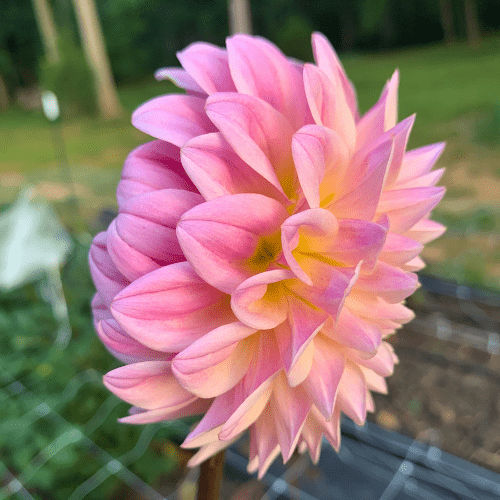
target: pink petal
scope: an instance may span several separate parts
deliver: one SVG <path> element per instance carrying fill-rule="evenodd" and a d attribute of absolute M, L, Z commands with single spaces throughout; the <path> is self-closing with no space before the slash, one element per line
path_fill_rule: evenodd
<path fill-rule="evenodd" d="M 312 122 L 308 109 L 302 82 L 302 75 L 276 46 L 264 39 L 239 34 L 230 37 L 226 40 L 232 77 L 239 92 L 259 98 L 267 102 L 287 118 L 295 129 Z"/>
<path fill-rule="evenodd" d="M 198 42 L 190 45 L 185 49 L 177 53 L 177 57 L 184 68 L 190 75 L 208 95 L 218 92 L 231 92 L 236 91 L 229 69 L 228 56 L 227 51 L 209 43 L 202 43 Z"/>
<path fill-rule="evenodd" d="M 423 244 L 430 242 L 436 239 L 442 235 L 446 230 L 445 226 L 437 222 L 427 219 L 422 219 L 412 226 L 410 230 L 404 233 L 404 236 L 407 236 L 416 240 Z"/>
<path fill-rule="evenodd" d="M 383 323 L 389 321 L 399 324 L 406 323 L 412 320 L 416 316 L 413 312 L 402 304 L 392 304 L 387 302 L 381 298 L 369 293 L 363 293 L 354 289 L 346 299 L 345 304 L 355 315 L 367 320 L 371 323 L 377 325 L 381 328 L 384 328 Z"/>
<path fill-rule="evenodd" d="M 119 423 L 134 424 L 142 424 L 153 423 L 184 418 L 203 413 L 209 408 L 210 401 L 200 399 L 194 396 L 192 399 L 177 405 L 151 410 L 141 410 L 128 416 L 118 419 Z"/>
<path fill-rule="evenodd" d="M 358 219 L 340 219 L 339 224 L 339 228 L 337 236 L 331 240 L 325 242 L 324 246 L 318 253 L 328 259 L 342 263 L 347 266 L 355 266 L 361 261 L 363 261 L 363 270 L 373 269 L 386 240 L 388 227 L 388 221 L 386 217 L 380 219 L 375 222 L 370 222 Z"/>
<path fill-rule="evenodd" d="M 323 433 L 328 441 L 337 452 L 339 451 L 341 439 L 340 428 L 340 419 L 341 421 L 340 411 L 337 404 L 333 413 L 328 421 L 324 418 L 316 407 L 312 406 L 307 423 L 319 432 Z"/>
<path fill-rule="evenodd" d="M 117 220 L 115 219 L 108 228 L 107 237 L 107 246 L 110 257 L 117 268 L 129 281 L 133 281 L 151 272 L 160 268 L 161 264 L 137 250 L 123 240 L 117 230 Z"/>
<path fill-rule="evenodd" d="M 340 312 L 336 323 L 330 322 L 326 324 L 322 331 L 326 335 L 332 340 L 344 346 L 359 350 L 368 353 L 374 352 L 379 346 L 381 342 L 381 333 L 380 329 L 357 316 L 345 305 Z"/>
<path fill-rule="evenodd" d="M 219 132 L 196 137 L 184 145 L 181 151 L 181 160 L 186 172 L 207 201 L 225 195 L 243 193 L 257 193 L 269 196 L 285 203 L 287 199 L 283 194 L 240 158 Z"/>
<path fill-rule="evenodd" d="M 269 467 L 279 453 L 280 450 L 273 415 L 268 405 L 264 410 L 256 421 L 250 432 L 255 435 L 255 439 L 258 456 L 258 465 L 259 473 L 258 477 L 262 478 Z"/>
<path fill-rule="evenodd" d="M 307 391 L 300 385 L 291 390 L 288 385 L 285 377 L 282 375 L 275 380 L 273 390 L 273 394 L 270 400 L 270 407 L 274 415 L 277 436 L 285 464 L 290 459 L 297 444 L 304 424 L 312 404 Z"/>
<path fill-rule="evenodd" d="M 291 143 L 293 132 L 292 127 L 283 115 L 266 102 L 253 96 L 235 93 L 219 93 L 209 97 L 205 108 L 208 116 L 218 128 L 224 137 L 241 159 L 261 175 L 281 192 L 291 195 L 295 187 L 295 181 L 291 148 Z"/>
<path fill-rule="evenodd" d="M 220 451 L 230 446 L 238 438 L 235 438 L 230 441 L 219 441 L 210 443 L 202 447 L 187 463 L 188 467 L 195 467 L 199 465 Z"/>
<path fill-rule="evenodd" d="M 316 407 L 321 413 L 325 419 L 329 419 L 333 413 L 334 409 L 338 385 L 344 369 L 345 361 L 344 357 L 335 344 L 322 335 L 317 335 L 314 341 L 315 347 L 313 364 L 308 376 L 304 384 L 308 392 L 311 396 Z"/>
<path fill-rule="evenodd" d="M 316 124 L 324 126 L 336 132 L 345 144 L 351 155 L 354 151 L 356 142 L 356 128 L 353 114 L 343 94 L 342 84 L 339 79 L 333 81 L 319 68 L 311 64 L 304 64 L 304 86 L 307 99 L 311 112 Z"/>
<path fill-rule="evenodd" d="M 292 138 L 292 152 L 296 170 L 305 197 L 311 208 L 317 208 L 324 199 L 338 190 L 340 183 L 343 179 L 348 165 L 349 152 L 346 145 L 337 133 L 325 127 L 314 125 L 305 125 Z"/>
<path fill-rule="evenodd" d="M 388 171 L 386 183 L 389 186 L 393 184 L 396 180 L 398 178 L 405 152 L 409 136 L 415 120 L 416 115 L 412 115 L 388 130 L 385 135 L 390 135 L 394 141 L 394 149 L 390 164 L 388 168 Z"/>
<path fill-rule="evenodd" d="M 273 243 L 279 236 L 279 227 L 288 214 L 284 207 L 277 201 L 259 194 L 244 193 L 216 198 L 194 208 L 183 215 L 177 227 L 177 235 L 184 254 L 199 276 L 213 286 L 227 293 L 231 293 L 244 281 L 259 271 L 267 269 L 279 253 L 279 243 Z"/>
<path fill-rule="evenodd" d="M 399 183 L 403 183 L 422 176 L 430 172 L 436 162 L 441 155 L 445 147 L 446 143 L 437 143 L 406 152 L 405 156 L 404 156 L 401 169 L 397 181 Z"/>
<path fill-rule="evenodd" d="M 300 266 L 292 252 L 296 248 L 299 241 L 299 237 L 304 239 L 304 242 L 313 248 L 321 244 L 326 239 L 335 239 L 338 231 L 339 225 L 334 215 L 330 212 L 321 208 L 314 208 L 297 213 L 286 219 L 281 228 L 281 236 L 283 253 L 290 268 L 305 284 L 312 285 L 312 280 Z M 301 244 L 300 249 L 304 251 Z"/>
<path fill-rule="evenodd" d="M 229 440 L 251 425 L 260 416 L 271 396 L 273 382 L 283 367 L 274 336 L 268 332 L 262 332 L 259 336 L 259 344 L 247 373 L 234 389 L 234 401 L 232 415 L 224 424 L 218 438 L 224 440 Z"/>
<path fill-rule="evenodd" d="M 229 298 L 219 291 L 204 282 L 194 271 L 189 263 L 182 262 L 161 268 L 135 281 L 116 296 L 111 308 L 112 314 L 121 326 L 133 337 L 144 345 L 156 350 L 168 352 L 178 352 L 211 330 L 234 319 L 229 307 Z"/>
<path fill-rule="evenodd" d="M 176 235 L 176 226 L 183 214 L 190 209 L 205 201 L 201 195 L 186 191 L 174 189 L 165 189 L 134 197 L 123 204 L 116 221 L 116 231 L 122 240 L 140 253 L 164 265 L 185 260 Z"/>
<path fill-rule="evenodd" d="M 209 398 L 225 393 L 236 385 L 244 376 L 251 362 L 251 353 L 255 350 L 256 341 L 252 337 L 236 343 L 214 353 L 201 357 L 186 359 L 175 357 L 172 366 L 172 371 L 178 381 L 188 391 L 200 397 Z"/>
<path fill-rule="evenodd" d="M 99 295 L 106 306 L 109 307 L 115 295 L 125 288 L 130 283 L 118 270 L 108 254 L 107 247 L 107 234 L 101 231 L 94 239 L 89 254 L 89 264 L 91 274 Z"/>
<path fill-rule="evenodd" d="M 206 92 L 196 82 L 189 74 L 188 72 L 183 69 L 179 68 L 171 68 L 167 67 L 158 69 L 155 73 L 155 79 L 159 81 L 164 80 L 170 80 L 178 87 L 188 91 L 202 95 Z"/>
<path fill-rule="evenodd" d="M 368 358 L 362 356 L 361 353 L 351 349 L 345 351 L 347 358 L 354 362 L 371 370 L 383 377 L 387 377 L 393 374 L 394 368 L 394 361 L 390 350 L 386 342 L 382 342 L 378 348 L 375 356 Z"/>
<path fill-rule="evenodd" d="M 361 275 L 356 282 L 356 290 L 377 294 L 390 303 L 396 303 L 400 302 L 413 293 L 418 286 L 418 278 L 415 274 L 402 271 L 399 269 L 379 261 L 371 274 Z"/>
<path fill-rule="evenodd" d="M 335 51 L 326 37 L 318 32 L 312 33 L 312 43 L 314 58 L 318 67 L 329 77 L 334 84 L 336 80 L 340 80 L 345 98 L 353 117 L 358 120 L 357 100 L 355 90 L 352 84 L 349 80 L 341 63 Z"/>
<path fill-rule="evenodd" d="M 153 350 L 144 346 L 128 335 L 118 324 L 114 319 L 105 319 L 100 321 L 97 327 L 97 332 L 99 337 L 107 349 L 118 359 L 124 363 L 128 364 L 142 361 L 159 360 L 170 360 L 173 356 L 166 353 Z"/>
<path fill-rule="evenodd" d="M 317 307 L 328 313 L 335 320 L 345 301 L 359 274 L 361 263 L 355 268 L 340 268 L 315 260 L 315 268 L 313 268 L 312 280 L 315 286 L 309 286 L 295 280 L 290 282 L 286 286 L 300 297 L 310 302 Z"/>
<path fill-rule="evenodd" d="M 383 196 L 383 188 L 387 173 L 387 169 L 390 164 L 393 152 L 393 141 L 390 140 L 383 143 L 371 152 L 366 159 L 366 163 L 367 167 L 365 172 L 359 180 L 359 182 L 355 183 L 356 176 L 351 177 L 348 190 L 341 198 L 335 199 L 327 208 L 339 218 L 343 218 L 372 220 L 376 212 L 380 197 Z"/>
<path fill-rule="evenodd" d="M 91 303 L 92 312 L 93 316 L 94 326 L 96 329 L 99 322 L 104 319 L 111 319 L 112 316 L 108 307 L 107 307 L 98 293 L 93 296 Z"/>
<path fill-rule="evenodd" d="M 345 367 L 338 387 L 337 400 L 338 405 L 341 411 L 354 421 L 357 425 L 363 425 L 366 418 L 366 382 L 362 371 L 357 365 L 346 360 Z"/>
<path fill-rule="evenodd" d="M 180 386 L 171 372 L 169 361 L 146 361 L 120 367 L 107 373 L 102 380 L 107 388 L 121 399 L 141 408 L 151 410 L 169 406 L 175 406 L 191 400 L 194 396 Z"/>
<path fill-rule="evenodd" d="M 437 170 L 436 170 L 417 178 L 400 183 L 395 184 L 394 187 L 396 189 L 406 189 L 418 187 L 428 187 L 435 186 L 439 181 L 443 175 L 446 169 L 442 168 Z"/>
<path fill-rule="evenodd" d="M 400 266 L 404 264 L 420 254 L 423 248 L 422 244 L 408 237 L 393 233 L 389 233 L 386 240 L 380 256 L 381 260 L 393 266 Z"/>
<path fill-rule="evenodd" d="M 409 261 L 402 266 L 405 271 L 416 272 L 426 267 L 426 265 L 424 261 L 419 257 L 415 257 L 415 258 Z"/>
<path fill-rule="evenodd" d="M 207 117 L 204 111 L 205 100 L 198 97 L 176 94 L 172 94 L 151 99 L 134 111 L 132 118 L 132 124 L 138 129 L 152 136 L 180 147 L 193 137 L 215 131 L 214 127 Z"/>
<path fill-rule="evenodd" d="M 275 328 L 276 337 L 282 361 L 288 375 L 295 365 L 306 350 L 311 342 L 328 318 L 328 314 L 321 310 L 315 308 L 294 295 L 287 294 L 288 308 L 288 321 L 283 323 Z M 308 375 L 304 370 L 302 374 L 304 377 Z"/>
<path fill-rule="evenodd" d="M 379 214 L 386 213 L 389 218 L 390 224 L 391 232 L 402 233 L 412 228 L 415 224 L 432 210 L 444 196 L 445 191 L 445 187 L 425 187 L 421 188 L 415 188 L 398 190 L 386 191 L 381 195 L 377 211 Z"/>
<path fill-rule="evenodd" d="M 261 329 L 268 329 L 273 328 L 283 322 L 287 316 L 287 303 L 284 295 L 285 291 L 280 283 L 281 281 L 290 279 L 295 276 L 291 271 L 283 269 L 278 269 L 261 273 L 251 277 L 242 283 L 231 296 L 231 306 L 234 313 L 240 321 L 254 328 Z"/>
<path fill-rule="evenodd" d="M 399 72 L 396 70 L 393 75 L 384 88 L 379 100 L 359 121 L 356 126 L 357 138 L 356 147 L 358 150 L 375 141 L 385 132 L 396 125 L 397 117 L 397 92 L 399 84 Z"/>
<path fill-rule="evenodd" d="M 383 394 L 388 394 L 388 390 L 385 378 L 377 374 L 371 370 L 363 366 L 359 366 L 359 368 L 362 372 L 366 381 L 366 385 L 369 390 L 377 392 Z"/>
<path fill-rule="evenodd" d="M 178 147 L 161 140 L 155 140 L 139 147 L 132 151 L 126 159 L 117 191 L 118 203 L 120 207 L 128 199 L 134 196 L 157 190 L 170 188 L 175 189 L 182 189 L 190 191 L 196 191 L 196 189 L 184 171 L 180 161 L 179 151 Z"/>

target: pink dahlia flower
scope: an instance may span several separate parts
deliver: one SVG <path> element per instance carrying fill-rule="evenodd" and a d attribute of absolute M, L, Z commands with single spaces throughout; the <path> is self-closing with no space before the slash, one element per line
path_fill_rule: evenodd
<path fill-rule="evenodd" d="M 405 152 L 414 116 L 397 123 L 398 72 L 388 81 L 377 104 L 361 117 L 358 113 L 355 92 L 329 42 L 319 33 L 311 37 L 316 64 L 302 64 L 286 58 L 273 44 L 261 38 L 241 35 L 228 37 L 226 50 L 204 43 L 194 43 L 177 55 L 184 69 L 161 69 L 156 77 L 173 79 L 187 94 L 161 96 L 142 105 L 132 116 L 134 126 L 158 139 L 135 149 L 126 160 L 117 193 L 120 212 L 107 231 L 96 236 L 90 251 L 90 267 L 98 291 L 92 304 L 97 333 L 109 351 L 125 364 L 104 376 L 104 384 L 119 397 L 135 406 L 122 422 L 140 424 L 204 414 L 182 447 L 200 449 L 189 462 L 195 466 L 239 438 L 248 429 L 250 433 L 249 470 L 263 474 L 280 452 L 286 463 L 297 446 L 318 461 L 322 435 L 338 450 L 341 412 L 361 425 L 374 406 L 371 391 L 387 393 L 385 378 L 392 374 L 397 358 L 386 338 L 414 316 L 402 303 L 418 286 L 416 271 L 425 266 L 419 256 L 424 244 L 442 235 L 445 227 L 429 219 L 430 212 L 442 197 L 445 188 L 435 186 L 444 170 L 431 171 L 444 146 L 437 144 Z"/>

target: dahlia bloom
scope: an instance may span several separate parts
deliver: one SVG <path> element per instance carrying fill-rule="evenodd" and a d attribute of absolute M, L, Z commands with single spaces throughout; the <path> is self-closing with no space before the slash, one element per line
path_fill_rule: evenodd
<path fill-rule="evenodd" d="M 424 244 L 442 235 L 444 227 L 428 218 L 445 191 L 436 185 L 444 170 L 430 171 L 443 149 L 441 143 L 405 152 L 414 116 L 397 123 L 398 71 L 390 78 L 375 106 L 360 118 L 354 90 L 328 40 L 317 32 L 312 38 L 316 64 L 303 64 L 286 58 L 273 44 L 259 37 L 236 35 L 227 39 L 227 49 L 195 42 L 177 55 L 184 69 L 164 68 L 156 76 L 171 79 L 187 94 L 159 96 L 136 109 L 131 120 L 135 127 L 157 138 L 133 151 L 126 160 L 117 193 L 120 212 L 107 231 L 96 236 L 90 251 L 90 267 L 98 291 L 92 303 L 96 329 L 104 345 L 125 365 L 105 375 L 104 384 L 119 397 L 135 406 L 122 422 L 140 424 L 204 414 L 181 446 L 199 449 L 189 463 L 197 465 L 250 431 L 249 469 L 262 475 L 281 452 L 285 463 L 297 447 L 318 461 L 323 434 L 335 449 L 339 449 L 341 413 L 363 425 L 367 411 L 375 411 L 371 391 L 387 393 L 385 378 L 392 374 L 397 358 L 386 338 L 414 316 L 402 302 L 419 286 L 415 272 L 425 266 L 419 256 Z"/>

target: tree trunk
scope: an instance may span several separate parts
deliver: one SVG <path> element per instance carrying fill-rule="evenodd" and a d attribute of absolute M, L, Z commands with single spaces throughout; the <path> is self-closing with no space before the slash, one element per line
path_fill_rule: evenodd
<path fill-rule="evenodd" d="M 231 34 L 241 33 L 252 34 L 252 29 L 251 14 L 249 0 L 229 0 L 229 21 Z"/>
<path fill-rule="evenodd" d="M 455 41 L 454 25 L 453 20 L 453 12 L 451 0 L 439 0 L 440 14 L 440 20 L 444 35 L 445 44 L 449 45 Z"/>
<path fill-rule="evenodd" d="M 470 46 L 478 46 L 481 38 L 480 31 L 479 23 L 477 13 L 477 8 L 475 0 L 464 0 L 464 7 L 466 27 L 467 39 Z"/>
<path fill-rule="evenodd" d="M 0 111 L 7 109 L 9 106 L 9 98 L 7 89 L 2 76 L 0 73 Z"/>
<path fill-rule="evenodd" d="M 42 40 L 45 50 L 46 57 L 49 63 L 57 63 L 59 60 L 59 54 L 57 44 L 57 32 L 51 8 L 47 0 L 32 0 L 34 7 L 37 22 L 41 35 Z"/>
<path fill-rule="evenodd" d="M 75 10 L 85 54 L 89 65 L 94 75 L 98 100 L 98 104 L 101 115 L 106 119 L 111 119 L 116 118 L 122 115 L 122 109 L 118 97 L 113 77 L 97 12 L 94 0 L 73 0 Z"/>

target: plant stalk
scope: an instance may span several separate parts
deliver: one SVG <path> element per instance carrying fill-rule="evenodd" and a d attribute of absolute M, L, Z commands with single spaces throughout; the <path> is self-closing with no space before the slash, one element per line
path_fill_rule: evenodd
<path fill-rule="evenodd" d="M 197 500 L 219 500 L 225 459 L 225 450 L 221 451 L 201 464 L 200 469 L 200 475 L 198 483 L 198 491 Z"/>

